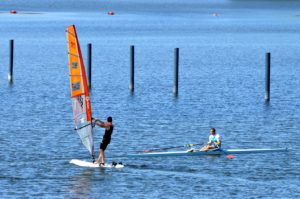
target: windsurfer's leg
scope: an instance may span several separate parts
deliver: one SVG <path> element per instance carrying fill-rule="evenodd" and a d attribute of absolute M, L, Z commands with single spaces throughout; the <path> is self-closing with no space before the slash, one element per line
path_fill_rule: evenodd
<path fill-rule="evenodd" d="M 101 158 L 101 163 L 105 164 L 105 157 L 104 150 L 102 149 L 100 150 Z"/>
<path fill-rule="evenodd" d="M 103 143 L 100 143 L 100 147 L 98 148 L 100 148 L 100 152 L 97 160 L 95 163 L 95 164 L 99 164 L 100 163 L 102 158 L 101 157 L 101 151 L 102 149 L 101 148 L 103 147 Z"/>
<path fill-rule="evenodd" d="M 99 164 L 101 159 L 101 152 L 99 154 L 97 161 L 94 164 Z M 101 150 L 100 150 L 101 151 Z"/>

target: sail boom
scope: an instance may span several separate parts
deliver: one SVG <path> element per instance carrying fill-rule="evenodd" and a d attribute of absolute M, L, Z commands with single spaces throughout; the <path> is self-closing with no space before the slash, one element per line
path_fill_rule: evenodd
<path fill-rule="evenodd" d="M 81 127 L 77 128 L 75 128 L 75 130 L 79 130 L 88 126 L 92 124 L 93 123 L 89 123 Z"/>

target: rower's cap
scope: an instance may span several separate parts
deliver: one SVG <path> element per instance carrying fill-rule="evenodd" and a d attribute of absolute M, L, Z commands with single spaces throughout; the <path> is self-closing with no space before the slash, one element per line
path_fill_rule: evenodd
<path fill-rule="evenodd" d="M 112 117 L 110 115 L 108 118 L 107 116 L 107 121 L 110 122 L 112 122 Z"/>

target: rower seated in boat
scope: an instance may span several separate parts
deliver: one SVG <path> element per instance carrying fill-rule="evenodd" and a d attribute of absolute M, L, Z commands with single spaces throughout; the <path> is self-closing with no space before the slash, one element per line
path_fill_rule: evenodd
<path fill-rule="evenodd" d="M 221 139 L 219 134 L 217 134 L 215 128 L 211 128 L 210 131 L 209 141 L 208 141 L 207 145 L 203 146 L 200 150 L 202 151 L 206 151 L 216 149 L 221 148 Z"/>

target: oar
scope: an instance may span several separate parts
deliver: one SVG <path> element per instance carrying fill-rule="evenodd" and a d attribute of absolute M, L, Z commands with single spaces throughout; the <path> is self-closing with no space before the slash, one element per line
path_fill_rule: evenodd
<path fill-rule="evenodd" d="M 232 159 L 235 157 L 232 155 L 227 153 L 227 151 L 222 149 L 221 148 L 217 146 L 218 150 L 219 150 L 223 153 L 225 154 L 228 159 Z"/>
<path fill-rule="evenodd" d="M 144 152 L 150 152 L 157 151 L 166 150 L 178 148 L 185 147 L 190 147 L 200 145 L 202 145 L 202 143 L 200 144 L 188 144 L 177 146 L 163 148 L 159 148 L 146 150 L 142 151 Z"/>

